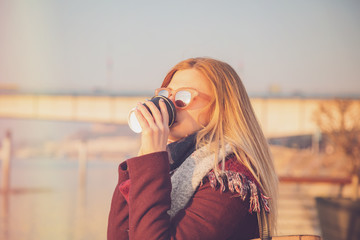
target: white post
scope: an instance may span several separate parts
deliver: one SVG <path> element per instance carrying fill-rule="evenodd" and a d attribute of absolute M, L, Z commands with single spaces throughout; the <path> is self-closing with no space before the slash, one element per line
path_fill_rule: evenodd
<path fill-rule="evenodd" d="M 2 191 L 6 193 L 10 190 L 10 181 L 11 161 L 11 154 L 12 150 L 11 141 L 11 132 L 7 130 L 6 135 L 2 143 L 2 150 L 1 148 L 2 156 Z"/>
<path fill-rule="evenodd" d="M 87 164 L 87 159 L 88 155 L 87 150 L 87 145 L 85 140 L 80 140 L 78 143 L 78 181 L 77 200 L 75 212 L 75 217 L 74 226 L 73 224 L 74 229 L 73 233 L 74 235 L 74 239 L 79 239 L 83 238 L 85 226 L 84 226 L 86 199 L 86 186 Z"/>
<path fill-rule="evenodd" d="M 83 140 L 82 139 L 79 143 L 78 150 L 79 155 L 78 156 L 79 159 L 78 160 L 79 165 L 78 168 L 79 174 L 78 178 L 79 188 L 85 188 L 86 184 L 86 180 L 87 164 L 87 149 L 86 142 Z"/>

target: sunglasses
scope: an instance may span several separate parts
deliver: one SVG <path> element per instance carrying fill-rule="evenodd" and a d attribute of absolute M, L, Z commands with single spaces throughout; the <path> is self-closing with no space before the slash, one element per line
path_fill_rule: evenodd
<path fill-rule="evenodd" d="M 208 95 L 200 92 L 193 88 L 180 88 L 176 90 L 173 90 L 169 88 L 159 88 L 155 90 L 155 95 L 158 96 L 163 96 L 169 98 L 170 96 L 174 96 L 174 103 L 176 107 L 180 109 L 184 109 L 189 106 L 196 96 L 202 97 L 208 100 L 212 98 Z"/>

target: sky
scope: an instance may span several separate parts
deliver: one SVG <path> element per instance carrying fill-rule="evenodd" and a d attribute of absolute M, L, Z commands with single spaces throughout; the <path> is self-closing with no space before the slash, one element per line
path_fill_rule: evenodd
<path fill-rule="evenodd" d="M 0 0 L 0 84 L 16 84 L 22 92 L 82 92 L 105 91 L 111 93 L 125 93 L 129 94 L 143 92 L 150 93 L 159 86 L 169 69 L 180 61 L 192 57 L 211 57 L 227 62 L 237 71 L 250 94 L 266 94 L 272 88 L 283 94 L 325 95 L 360 95 L 360 1 L 354 0 L 299 0 L 217 1 L 213 0 L 171 1 L 72 0 Z"/>

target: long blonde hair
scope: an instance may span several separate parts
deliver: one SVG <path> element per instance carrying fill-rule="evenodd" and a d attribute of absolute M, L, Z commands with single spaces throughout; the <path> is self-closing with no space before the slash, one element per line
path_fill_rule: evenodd
<path fill-rule="evenodd" d="M 214 153 L 218 153 L 222 147 L 223 151 L 226 144 L 230 145 L 239 162 L 240 162 L 249 169 L 260 185 L 265 195 L 270 197 L 270 224 L 272 234 L 276 228 L 277 204 L 277 191 L 278 179 L 275 170 L 272 157 L 266 140 L 256 117 L 245 88 L 239 76 L 231 66 L 221 61 L 209 58 L 190 58 L 179 63 L 172 68 L 163 81 L 162 87 L 168 86 L 176 72 L 185 69 L 194 69 L 202 73 L 211 83 L 215 98 L 210 104 L 212 113 L 209 124 L 200 130 L 197 135 L 197 148 L 205 145 L 209 145 Z M 217 174 L 222 174 L 218 166 L 218 160 L 217 158 L 214 168 Z"/>

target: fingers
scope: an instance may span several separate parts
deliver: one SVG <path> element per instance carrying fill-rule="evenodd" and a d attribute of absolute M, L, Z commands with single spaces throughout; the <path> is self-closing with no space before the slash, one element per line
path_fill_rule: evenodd
<path fill-rule="evenodd" d="M 147 101 L 145 102 L 146 106 L 150 109 L 153 119 L 153 123 L 154 121 L 156 125 L 160 127 L 161 126 L 163 125 L 163 117 L 161 113 L 154 103 L 150 101 Z"/>
<path fill-rule="evenodd" d="M 142 103 L 138 103 L 136 108 L 139 115 L 141 115 L 143 121 L 145 121 L 146 122 L 141 122 L 140 119 L 138 119 L 140 124 L 143 129 L 149 126 L 151 126 L 150 127 L 154 125 L 154 120 L 151 114 L 148 110 Z"/>
<path fill-rule="evenodd" d="M 137 107 L 135 110 L 135 115 L 142 129 L 145 129 L 149 127 L 149 125 L 147 121 L 140 110 Z"/>
<path fill-rule="evenodd" d="M 157 128 L 158 129 L 163 130 L 167 128 L 169 122 L 169 118 L 167 110 L 166 105 L 161 99 L 159 103 L 160 109 L 160 111 L 153 102 L 149 101 L 145 102 L 146 106 L 150 109 L 148 109 L 142 104 L 140 103 L 139 102 L 137 106 L 138 114 L 143 115 L 140 117 L 138 117 L 140 125 L 144 129 L 148 127 L 152 128 L 153 130 Z"/>
<path fill-rule="evenodd" d="M 149 101 L 144 104 L 146 105 L 140 103 L 137 105 L 137 109 L 135 113 L 141 127 L 142 127 L 141 144 L 139 154 L 140 155 L 161 151 L 165 151 L 169 134 L 168 119 L 167 113 L 166 106 L 164 102 L 159 102 L 160 110 L 156 107 L 154 103 Z"/>

